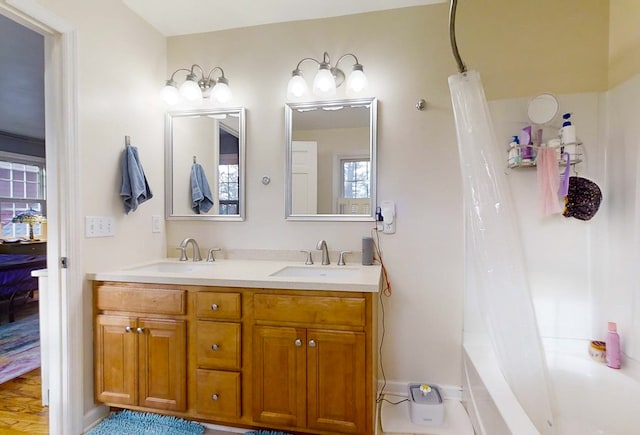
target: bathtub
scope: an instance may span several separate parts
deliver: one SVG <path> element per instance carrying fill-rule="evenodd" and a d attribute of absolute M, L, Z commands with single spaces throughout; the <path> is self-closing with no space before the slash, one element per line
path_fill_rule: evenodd
<path fill-rule="evenodd" d="M 640 382 L 627 374 L 630 370 L 615 370 L 591 359 L 587 352 L 588 341 L 578 340 L 544 339 L 544 346 L 553 396 L 554 412 L 553 432 L 558 435 L 623 435 L 640 433 Z M 487 347 L 474 342 L 465 342 L 464 351 L 463 400 L 478 435 L 535 435 L 540 433 L 531 422 L 504 380 L 492 351 L 488 351 Z"/>

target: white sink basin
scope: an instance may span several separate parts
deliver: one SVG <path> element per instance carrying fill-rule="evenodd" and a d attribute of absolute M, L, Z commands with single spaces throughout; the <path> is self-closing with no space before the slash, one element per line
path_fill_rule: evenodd
<path fill-rule="evenodd" d="M 170 273 L 187 273 L 195 271 L 200 271 L 204 268 L 208 268 L 213 267 L 211 262 L 195 262 L 190 261 L 186 262 L 160 262 L 146 265 L 129 269 L 127 270 L 134 272 L 142 272 L 149 273 L 147 272 Z"/>
<path fill-rule="evenodd" d="M 313 278 L 325 278 L 329 279 L 333 278 L 346 279 L 357 276 L 358 272 L 358 269 L 345 267 L 334 267 L 312 266 L 305 267 L 303 266 L 288 266 L 276 272 L 271 274 L 271 276 L 282 277 Z"/>

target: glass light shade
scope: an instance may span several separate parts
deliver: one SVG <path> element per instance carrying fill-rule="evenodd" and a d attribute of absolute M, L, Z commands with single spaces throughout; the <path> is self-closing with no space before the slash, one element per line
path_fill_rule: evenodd
<path fill-rule="evenodd" d="M 172 85 L 167 85 L 162 88 L 161 93 L 161 97 L 164 102 L 169 105 L 174 105 L 178 102 L 180 97 L 178 89 Z"/>
<path fill-rule="evenodd" d="M 359 94 L 363 92 L 367 89 L 368 85 L 368 80 L 364 72 L 360 69 L 354 69 L 349 76 L 347 80 L 347 92 L 351 94 Z"/>
<path fill-rule="evenodd" d="M 228 101 L 231 99 L 232 95 L 231 91 L 228 85 L 219 81 L 213 88 L 211 91 L 210 98 L 213 101 L 217 101 L 223 103 Z"/>
<path fill-rule="evenodd" d="M 194 101 L 202 99 L 202 93 L 199 86 L 195 81 L 191 80 L 185 80 L 185 82 L 180 86 L 179 93 L 186 99 L 190 101 Z"/>
<path fill-rule="evenodd" d="M 287 94 L 288 98 L 299 98 L 306 94 L 308 90 L 307 84 L 302 75 L 293 75 L 289 81 L 287 89 Z"/>
<path fill-rule="evenodd" d="M 323 68 L 321 67 L 316 75 L 314 79 L 313 87 L 313 91 L 315 95 L 322 96 L 331 96 L 335 95 L 336 91 L 336 85 L 333 76 L 328 68 Z"/>

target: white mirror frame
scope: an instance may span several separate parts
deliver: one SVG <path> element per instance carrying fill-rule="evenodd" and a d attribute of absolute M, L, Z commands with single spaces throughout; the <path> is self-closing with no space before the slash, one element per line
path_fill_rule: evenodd
<path fill-rule="evenodd" d="M 165 118 L 165 211 L 167 220 L 197 220 L 220 221 L 245 221 L 245 200 L 246 134 L 245 107 L 236 107 L 234 108 L 206 109 L 183 110 L 167 112 Z M 173 121 L 174 117 L 193 117 L 197 116 L 229 114 L 230 113 L 237 113 L 239 116 L 239 188 L 239 214 L 231 215 L 187 214 L 180 214 L 174 213 L 173 196 L 174 196 L 173 175 L 173 158 L 175 151 L 173 145 Z"/>
<path fill-rule="evenodd" d="M 285 103 L 285 216 L 286 220 L 295 221 L 375 221 L 375 211 L 377 204 L 377 174 L 377 98 L 362 98 L 358 99 L 350 99 L 296 103 Z M 369 106 L 369 150 L 371 162 L 371 177 L 370 182 L 371 204 L 371 214 L 292 214 L 292 152 L 293 130 L 293 110 L 308 111 L 320 109 L 331 110 L 331 108 L 343 107 L 346 106 Z"/>

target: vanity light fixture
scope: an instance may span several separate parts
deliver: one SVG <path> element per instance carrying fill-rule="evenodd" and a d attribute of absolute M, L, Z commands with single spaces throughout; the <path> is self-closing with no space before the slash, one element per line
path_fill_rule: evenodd
<path fill-rule="evenodd" d="M 333 67 L 328 53 L 324 52 L 322 61 L 308 57 L 299 61 L 296 67 L 292 72 L 292 76 L 288 83 L 287 94 L 289 99 L 297 99 L 304 96 L 308 91 L 308 87 L 306 82 L 300 69 L 301 64 L 308 60 L 312 61 L 318 64 L 318 71 L 315 76 L 313 83 L 312 90 L 313 94 L 320 97 L 329 97 L 335 95 L 337 89 L 345 80 L 345 74 L 338 66 L 343 59 L 350 56 L 355 60 L 350 74 L 347 80 L 346 91 L 349 96 L 357 96 L 364 92 L 368 85 L 368 81 L 363 71 L 363 67 L 354 54 L 348 53 L 341 56 Z"/>
<path fill-rule="evenodd" d="M 212 101 L 224 103 L 230 100 L 232 96 L 228 80 L 225 76 L 222 68 L 217 66 L 205 74 L 204 69 L 197 64 L 193 64 L 190 69 L 182 68 L 176 70 L 167 81 L 161 92 L 162 99 L 169 105 L 174 105 L 178 103 L 182 97 L 188 101 L 193 102 L 199 101 L 207 97 Z M 184 71 L 188 73 L 184 81 L 179 87 L 174 79 L 175 75 L 180 71 Z M 220 76 L 216 79 L 213 74 L 219 70 Z M 200 73 L 200 78 L 196 74 L 196 67 Z"/>

